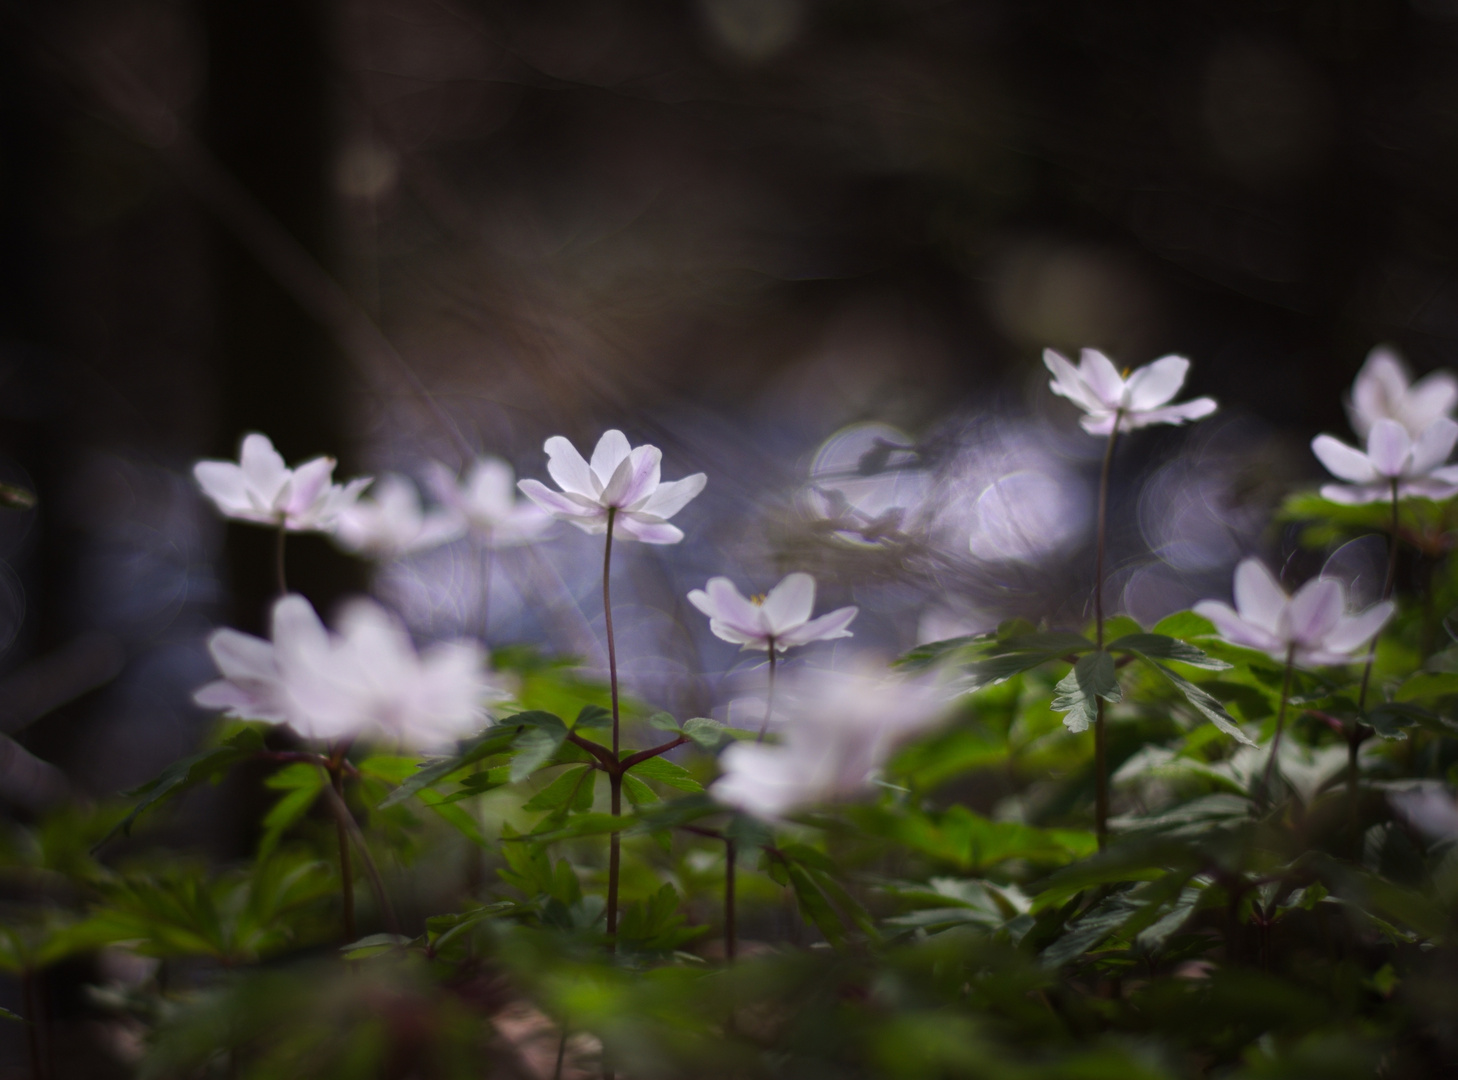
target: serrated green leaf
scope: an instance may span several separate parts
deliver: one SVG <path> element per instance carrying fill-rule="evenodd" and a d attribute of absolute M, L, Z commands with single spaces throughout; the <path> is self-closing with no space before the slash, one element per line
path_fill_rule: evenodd
<path fill-rule="evenodd" d="M 1233 666 L 1225 661 L 1213 658 L 1200 649 L 1188 643 L 1163 634 L 1148 633 L 1121 636 L 1106 647 L 1112 652 L 1131 652 L 1149 659 L 1170 660 L 1210 670 L 1229 670 Z"/>
<path fill-rule="evenodd" d="M 266 786 L 286 793 L 270 810 L 263 820 L 263 831 L 256 858 L 261 862 L 270 855 L 286 830 L 303 818 L 316 801 L 328 780 L 325 771 L 317 765 L 302 762 L 289 765 L 264 780 Z"/>
<path fill-rule="evenodd" d="M 684 768 L 660 755 L 642 762 L 632 768 L 631 773 L 642 779 L 653 780 L 679 790 L 691 793 L 699 793 L 704 791 L 703 786 Z"/>
<path fill-rule="evenodd" d="M 648 718 L 648 725 L 656 729 L 676 733 L 681 729 L 677 720 L 669 713 L 660 711 L 653 714 Z"/>
<path fill-rule="evenodd" d="M 606 834 L 636 827 L 641 823 L 635 816 L 627 815 L 619 816 L 603 813 L 585 813 L 570 817 L 561 825 L 510 839 L 535 843 L 545 843 L 566 839 Z M 503 835 L 503 840 L 509 839 Z"/>
<path fill-rule="evenodd" d="M 639 807 L 660 801 L 658 797 L 647 784 L 630 774 L 625 774 L 622 778 L 622 789 L 632 806 Z"/>
<path fill-rule="evenodd" d="M 1107 652 L 1095 651 L 1080 657 L 1074 667 L 1055 687 L 1055 695 L 1050 705 L 1054 711 L 1066 713 L 1064 722 L 1070 731 L 1079 732 L 1086 730 L 1096 720 L 1098 699 L 1117 703 L 1122 697 L 1113 657 Z"/>
<path fill-rule="evenodd" d="M 528 728 L 514 739 L 515 756 L 512 761 L 509 776 L 512 783 L 523 780 L 549 761 L 566 739 L 569 731 L 559 723 L 559 727 L 541 726 Z"/>
<path fill-rule="evenodd" d="M 457 754 L 423 764 L 419 772 L 405 781 L 379 804 L 379 810 L 388 809 L 405 801 L 418 792 L 448 778 L 455 773 L 489 757 L 508 751 L 517 737 L 519 727 L 503 723 L 466 742 Z"/>
<path fill-rule="evenodd" d="M 1145 662 L 1151 665 L 1180 690 L 1192 707 L 1222 731 L 1243 744 L 1253 746 L 1258 745 L 1242 732 L 1234 718 L 1227 713 L 1219 701 L 1206 691 L 1163 665 L 1145 658 Z"/>
<path fill-rule="evenodd" d="M 140 799 L 96 846 L 100 847 L 117 834 L 128 835 L 132 825 L 142 813 L 204 782 L 215 780 L 237 764 L 253 758 L 264 746 L 262 731 L 256 727 L 244 727 L 226 738 L 221 745 L 183 759 L 170 766 L 154 779 L 126 794 Z"/>
<path fill-rule="evenodd" d="M 567 769 L 522 806 L 523 810 L 529 812 L 553 811 L 569 806 L 576 809 L 583 789 L 587 789 L 588 807 L 590 808 L 595 770 L 592 766 L 582 765 Z"/>
<path fill-rule="evenodd" d="M 611 728 L 612 722 L 612 714 L 610 710 L 596 704 L 590 704 L 583 707 L 579 712 L 572 726 L 573 730 L 583 730 Z"/>
<path fill-rule="evenodd" d="M 728 738 L 724 724 L 710 718 L 696 717 L 686 721 L 682 728 L 683 733 L 702 749 L 712 752 L 716 749 Z"/>

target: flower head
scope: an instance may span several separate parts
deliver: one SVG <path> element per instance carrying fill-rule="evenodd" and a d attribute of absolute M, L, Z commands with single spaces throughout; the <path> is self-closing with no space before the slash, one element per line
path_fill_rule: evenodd
<path fill-rule="evenodd" d="M 1322 487 L 1321 494 L 1326 499 L 1347 505 L 1390 500 L 1394 494 L 1442 499 L 1458 494 L 1458 466 L 1444 466 L 1458 439 L 1458 423 L 1441 416 L 1429 424 L 1414 441 L 1404 425 L 1392 419 L 1376 419 L 1367 433 L 1365 453 L 1329 435 L 1319 435 L 1312 441 L 1312 450 L 1328 471 L 1351 484 L 1330 484 Z"/>
<path fill-rule="evenodd" d="M 490 549 L 526 544 L 538 538 L 552 523 L 552 517 L 535 503 L 515 496 L 515 479 L 511 466 L 499 458 L 486 456 L 476 460 L 462 478 L 441 462 L 432 462 L 428 468 L 427 483 L 441 504 L 461 516 L 479 542 Z"/>
<path fill-rule="evenodd" d="M 1108 435 L 1113 432 L 1116 416 L 1120 433 L 1149 425 L 1164 423 L 1177 425 L 1207 416 L 1216 411 L 1217 405 L 1213 398 L 1203 397 L 1179 404 L 1168 404 L 1183 386 L 1190 362 L 1181 356 L 1166 356 L 1130 373 L 1121 374 L 1109 358 L 1097 350 L 1083 349 L 1078 367 L 1056 351 L 1049 349 L 1044 352 L 1045 364 L 1055 377 L 1049 382 L 1053 392 L 1070 400 L 1087 414 L 1079 423 L 1092 435 Z"/>
<path fill-rule="evenodd" d="M 479 726 L 484 719 L 484 700 L 499 695 L 483 675 L 484 652 L 473 642 L 439 643 L 418 654 L 404 626 L 372 600 L 356 600 L 345 608 L 339 621 L 339 634 L 329 634 L 305 598 L 289 594 L 276 602 L 272 615 L 272 641 L 266 641 L 229 629 L 219 629 L 209 638 L 208 647 L 224 678 L 201 688 L 195 695 L 196 703 L 240 717 L 288 724 L 307 739 L 327 741 L 373 733 L 406 747 L 437 747 Z"/>
<path fill-rule="evenodd" d="M 1449 371 L 1435 371 L 1413 384 L 1406 366 L 1395 351 L 1381 345 L 1370 352 L 1353 385 L 1347 408 L 1352 427 L 1364 439 L 1378 420 L 1393 420 L 1402 425 L 1413 439 L 1418 439 L 1431 424 L 1440 419 L 1449 419 L 1458 401 L 1458 379 Z"/>
<path fill-rule="evenodd" d="M 863 664 L 849 671 L 812 670 L 799 672 L 787 681 L 778 708 L 785 740 L 778 744 L 733 743 L 720 758 L 723 774 L 712 786 L 711 793 L 721 803 L 761 817 L 778 818 L 804 807 L 858 797 L 871 788 L 875 775 L 902 741 L 937 722 L 946 710 L 947 694 L 926 678 L 911 679 L 886 676 Z"/>
<path fill-rule="evenodd" d="M 267 437 L 254 432 L 242 440 L 239 463 L 214 460 L 198 461 L 192 471 L 202 490 L 225 516 L 294 531 L 331 531 L 342 511 L 354 502 L 370 482 L 369 478 L 356 479 L 343 486 L 331 482 L 335 461 L 328 457 L 318 457 L 290 470 Z"/>
<path fill-rule="evenodd" d="M 727 577 L 710 578 L 705 590 L 693 590 L 687 595 L 690 602 L 710 619 L 711 631 L 721 639 L 741 646 L 746 650 L 768 651 L 773 647 L 778 652 L 816 641 L 852 636 L 847 627 L 858 613 L 858 607 L 848 606 L 812 620 L 816 585 L 813 577 L 805 573 L 791 573 L 761 599 L 746 599 Z"/>
<path fill-rule="evenodd" d="M 610 514 L 614 521 L 614 536 L 659 544 L 675 543 L 683 539 L 683 532 L 666 522 L 703 489 L 707 478 L 702 472 L 674 482 L 660 482 L 661 450 L 648 444 L 633 448 L 621 431 L 609 430 L 601 437 L 588 464 L 568 439 L 557 435 L 545 441 L 549 473 L 562 490 L 556 493 L 535 479 L 519 481 L 518 488 L 551 515 L 570 522 L 590 534 L 605 533 Z"/>
<path fill-rule="evenodd" d="M 1208 600 L 1196 604 L 1193 611 L 1209 619 L 1228 642 L 1259 650 L 1284 661 L 1289 653 L 1297 665 L 1344 665 L 1377 634 L 1396 612 L 1392 601 L 1382 601 L 1357 614 L 1347 614 L 1345 588 L 1336 579 L 1317 577 L 1305 583 L 1294 595 L 1288 596 L 1260 559 L 1247 558 L 1238 565 L 1234 579 L 1235 610 L 1223 602 Z"/>
<path fill-rule="evenodd" d="M 370 497 L 362 498 L 342 509 L 334 528 L 334 539 L 347 550 L 376 557 L 393 557 L 426 550 L 457 538 L 465 531 L 465 522 L 452 511 L 424 511 L 417 489 L 411 481 L 396 475 L 387 475 L 376 484 Z"/>

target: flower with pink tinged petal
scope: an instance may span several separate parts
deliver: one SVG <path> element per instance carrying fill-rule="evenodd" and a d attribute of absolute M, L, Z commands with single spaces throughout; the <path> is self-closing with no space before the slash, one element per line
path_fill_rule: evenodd
<path fill-rule="evenodd" d="M 344 509 L 353 504 L 371 481 L 362 477 L 342 486 L 331 482 L 335 460 L 321 456 L 289 470 L 267 437 L 254 432 L 242 440 L 239 463 L 215 460 L 198 461 L 192 472 L 204 493 L 226 517 L 297 531 L 331 531 Z"/>
<path fill-rule="evenodd" d="M 1359 450 L 1327 434 L 1318 435 L 1312 442 L 1312 451 L 1332 474 L 1351 483 L 1323 485 L 1321 496 L 1333 502 L 1353 505 L 1413 496 L 1444 500 L 1458 493 L 1458 465 L 1444 465 L 1458 439 L 1458 423 L 1443 416 L 1431 422 L 1414 440 L 1402 423 L 1391 419 L 1375 419 L 1366 436 L 1366 451 Z"/>
<path fill-rule="evenodd" d="M 371 734 L 402 746 L 422 749 L 442 746 L 484 724 L 486 701 L 503 695 L 484 676 L 484 651 L 473 642 L 438 643 L 418 654 L 404 626 L 375 602 L 363 599 L 352 602 L 341 614 L 338 634 L 329 634 L 307 600 L 298 595 L 280 597 L 273 609 L 270 642 L 229 629 L 216 630 L 207 645 L 224 678 L 202 687 L 193 698 L 198 704 L 242 718 L 287 724 L 307 739 L 325 742 Z"/>
<path fill-rule="evenodd" d="M 441 462 L 432 462 L 428 468 L 427 483 L 441 504 L 462 517 L 476 539 L 485 547 L 492 549 L 523 545 L 536 540 L 551 526 L 553 518 L 533 501 L 516 497 L 514 472 L 508 463 L 494 456 L 484 456 L 474 461 L 462 478 Z"/>
<path fill-rule="evenodd" d="M 1318 577 L 1307 582 L 1293 595 L 1288 595 L 1260 559 L 1248 558 L 1239 563 L 1234 576 L 1234 609 L 1223 602 L 1208 600 L 1195 604 L 1194 612 L 1210 620 L 1226 641 L 1261 651 L 1284 662 L 1288 655 L 1299 666 L 1348 664 L 1394 616 L 1396 608 L 1392 601 L 1382 601 L 1357 614 L 1348 614 L 1345 588 L 1337 579 Z"/>
<path fill-rule="evenodd" d="M 709 790 L 720 803 L 765 818 L 779 818 L 802 808 L 859 797 L 873 788 L 875 776 L 901 742 L 936 724 L 945 715 L 950 699 L 948 692 L 929 677 L 895 677 L 861 659 L 848 670 L 805 669 L 786 679 L 776 708 L 784 740 L 776 744 L 734 743 L 719 757 L 723 773 Z"/>
<path fill-rule="evenodd" d="M 518 481 L 518 488 L 551 515 L 570 522 L 589 534 L 605 533 L 610 514 L 614 521 L 614 536 L 654 544 L 678 543 L 685 534 L 666 522 L 703 489 L 707 478 L 702 472 L 671 483 L 660 481 L 661 450 L 648 444 L 633 448 L 620 430 L 608 430 L 598 442 L 589 465 L 566 437 L 554 436 L 545 442 L 549 472 L 562 491 L 553 491 L 535 479 Z"/>
<path fill-rule="evenodd" d="M 847 627 L 859 612 L 856 606 L 844 607 L 812 620 L 816 586 L 814 578 L 807 573 L 791 573 L 761 598 L 746 599 L 727 577 L 710 578 L 705 590 L 693 590 L 687 595 L 690 602 L 710 619 L 711 631 L 722 640 L 741 645 L 743 649 L 782 653 L 791 647 L 823 640 L 853 636 Z"/>
<path fill-rule="evenodd" d="M 426 550 L 454 540 L 465 532 L 466 524 L 461 517 L 448 510 L 424 511 L 416 486 L 406 478 L 391 474 L 377 482 L 370 496 L 361 498 L 341 511 L 333 531 L 335 541 L 348 551 L 375 557 L 396 557 Z"/>
<path fill-rule="evenodd" d="M 1370 352 L 1353 385 L 1347 408 L 1352 427 L 1365 440 L 1376 421 L 1384 419 L 1399 422 L 1413 439 L 1418 439 L 1431 424 L 1440 419 L 1450 419 L 1458 400 L 1458 380 L 1452 372 L 1444 370 L 1434 372 L 1413 383 L 1408 369 L 1396 352 L 1387 346 L 1378 346 Z"/>
<path fill-rule="evenodd" d="M 1049 385 L 1053 392 L 1070 400 L 1087 414 L 1079 422 L 1092 435 L 1108 435 L 1113 432 L 1116 416 L 1120 433 L 1155 424 L 1180 424 L 1207 416 L 1216 411 L 1217 405 L 1213 398 L 1203 397 L 1179 404 L 1169 404 L 1183 385 L 1190 365 L 1186 358 L 1173 355 L 1164 357 L 1124 375 L 1107 356 L 1094 349 L 1082 349 L 1077 367 L 1055 350 L 1047 349 L 1043 353 L 1045 364 L 1054 376 Z"/>

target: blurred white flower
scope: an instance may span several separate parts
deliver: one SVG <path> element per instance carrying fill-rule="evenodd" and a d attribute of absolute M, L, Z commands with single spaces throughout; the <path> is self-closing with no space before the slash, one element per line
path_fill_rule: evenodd
<path fill-rule="evenodd" d="M 1394 350 L 1383 345 L 1371 350 L 1353 385 L 1347 408 L 1352 427 L 1364 439 L 1377 420 L 1388 419 L 1400 423 L 1412 438 L 1417 439 L 1437 419 L 1450 418 L 1458 399 L 1458 380 L 1449 370 L 1435 371 L 1413 384 L 1406 366 Z"/>
<path fill-rule="evenodd" d="M 1446 499 L 1458 493 L 1458 465 L 1444 466 L 1458 439 L 1458 423 L 1441 416 L 1429 424 L 1415 441 L 1401 422 L 1389 419 L 1376 419 L 1368 430 L 1365 453 L 1329 435 L 1319 435 L 1312 441 L 1312 450 L 1329 472 L 1351 484 L 1329 484 L 1321 487 L 1321 495 L 1331 501 L 1351 505 L 1389 500 L 1393 497 L 1394 485 L 1398 496 L 1420 496 L 1435 499 Z"/>
<path fill-rule="evenodd" d="M 761 598 L 746 599 L 727 577 L 716 577 L 709 580 L 705 590 L 694 590 L 687 594 L 691 604 L 710 618 L 711 631 L 721 639 L 751 650 L 784 652 L 791 647 L 829 639 L 853 636 L 847 627 L 858 613 L 858 606 L 847 606 L 812 620 L 816 585 L 814 578 L 807 573 L 791 573 Z"/>
<path fill-rule="evenodd" d="M 1439 785 L 1425 784 L 1423 786 L 1403 791 L 1394 791 L 1388 794 L 1389 802 L 1409 824 L 1419 830 L 1430 840 L 1443 841 L 1458 839 L 1458 803 L 1447 789 Z"/>
<path fill-rule="evenodd" d="M 666 522 L 703 489 L 707 478 L 702 472 L 667 484 L 660 480 L 661 450 L 646 444 L 633 449 L 621 431 L 608 430 L 598 442 L 589 465 L 566 437 L 550 437 L 543 446 L 548 456 L 548 471 L 563 491 L 555 492 L 533 479 L 519 481 L 518 488 L 551 515 L 570 522 L 590 534 L 605 533 L 610 510 L 615 512 L 614 536 L 658 544 L 678 543 L 685 534 Z"/>
<path fill-rule="evenodd" d="M 1333 578 L 1317 577 L 1307 582 L 1292 596 L 1288 596 L 1260 559 L 1247 558 L 1238 565 L 1234 577 L 1235 610 L 1223 602 L 1208 600 L 1197 603 L 1192 610 L 1210 620 L 1226 641 L 1256 649 L 1284 662 L 1289 650 L 1296 665 L 1344 665 L 1377 634 L 1395 613 L 1395 603 L 1384 600 L 1357 614 L 1347 614 L 1345 587 Z"/>
<path fill-rule="evenodd" d="M 720 757 L 723 774 L 709 790 L 720 803 L 761 817 L 778 818 L 802 808 L 861 796 L 872 787 L 875 775 L 901 742 L 938 722 L 946 711 L 948 694 L 927 678 L 898 678 L 864 664 L 848 671 L 804 670 L 787 679 L 776 711 L 784 738 L 779 744 L 734 743 Z"/>
<path fill-rule="evenodd" d="M 345 550 L 376 557 L 395 557 L 425 550 L 453 540 L 465 533 L 465 521 L 456 513 L 446 510 L 424 511 L 416 485 L 404 477 L 389 474 L 377 482 L 370 497 L 361 498 L 341 511 L 334 529 L 334 538 Z"/>
<path fill-rule="evenodd" d="M 344 508 L 351 506 L 370 482 L 370 478 L 359 478 L 343 486 L 331 482 L 335 461 L 328 457 L 318 457 L 290 470 L 267 437 L 254 432 L 242 440 L 239 463 L 206 459 L 195 464 L 193 473 L 202 490 L 225 516 L 265 525 L 280 526 L 290 531 L 331 531 Z"/>
<path fill-rule="evenodd" d="M 1077 367 L 1056 351 L 1049 349 L 1043 353 L 1045 364 L 1055 377 L 1049 382 L 1053 392 L 1068 399 L 1088 414 L 1079 423 L 1092 435 L 1108 435 L 1113 432 L 1115 416 L 1119 416 L 1119 432 L 1128 432 L 1144 426 L 1164 423 L 1177 425 L 1213 414 L 1218 405 L 1212 398 L 1204 397 L 1176 405 L 1168 404 L 1183 386 L 1190 364 L 1186 358 L 1171 354 L 1123 376 L 1108 357 L 1095 349 L 1082 349 Z"/>
<path fill-rule="evenodd" d="M 472 463 L 463 478 L 441 462 L 430 462 L 426 477 L 427 483 L 441 504 L 461 517 L 481 544 L 492 549 L 531 543 L 552 525 L 552 517 L 532 501 L 516 498 L 514 472 L 507 462 L 492 456 L 484 456 Z"/>
<path fill-rule="evenodd" d="M 238 717 L 288 724 L 308 740 L 329 741 L 369 734 L 412 749 L 438 747 L 483 725 L 486 701 L 503 695 L 485 678 L 483 650 L 473 642 L 438 643 L 418 654 L 404 626 L 377 603 L 363 599 L 350 602 L 341 615 L 338 634 L 330 634 L 305 598 L 293 594 L 277 600 L 272 613 L 272 642 L 228 629 L 216 630 L 207 645 L 224 678 L 201 688 L 194 696 L 198 704 Z"/>

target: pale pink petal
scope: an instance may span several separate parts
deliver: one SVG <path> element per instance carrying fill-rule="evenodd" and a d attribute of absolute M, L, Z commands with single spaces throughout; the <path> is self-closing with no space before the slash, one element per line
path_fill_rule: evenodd
<path fill-rule="evenodd" d="M 748 633 L 719 619 L 710 619 L 710 628 L 713 633 L 722 640 L 739 645 L 746 649 L 757 649 L 763 651 L 768 651 L 768 637 L 761 633 Z"/>
<path fill-rule="evenodd" d="M 1410 468 L 1413 446 L 1412 439 L 1403 425 L 1394 420 L 1380 419 L 1373 423 L 1368 435 L 1366 445 L 1366 455 L 1372 467 L 1379 475 L 1391 478 L 1403 475 Z M 1363 483 L 1363 478 L 1353 476 L 1348 478 Z"/>
<path fill-rule="evenodd" d="M 303 654 L 317 654 L 328 649 L 328 635 L 321 620 L 307 599 L 297 594 L 289 594 L 276 601 L 271 614 L 271 634 L 279 664 Z"/>
<path fill-rule="evenodd" d="M 278 672 L 273 645 L 263 639 L 228 628 L 222 628 L 212 632 L 207 641 L 208 651 L 221 673 L 228 679 L 260 679 L 277 677 Z"/>
<path fill-rule="evenodd" d="M 246 436 L 241 445 L 240 462 L 248 487 L 263 504 L 271 507 L 290 475 L 282 457 L 274 448 L 270 440 L 262 434 L 254 433 Z"/>
<path fill-rule="evenodd" d="M 815 580 L 811 575 L 797 571 L 788 575 L 768 592 L 762 606 L 768 630 L 777 637 L 794 627 L 805 623 L 812 614 L 816 589 Z"/>
<path fill-rule="evenodd" d="M 1397 419 L 1408 391 L 1409 377 L 1405 366 L 1390 348 L 1378 346 L 1370 352 L 1353 385 L 1349 414 L 1354 430 L 1365 439 L 1377 419 Z"/>
<path fill-rule="evenodd" d="M 495 457 L 487 456 L 476 460 L 468 472 L 463 486 L 469 504 L 467 508 L 472 515 L 484 519 L 503 519 L 509 515 L 513 507 L 514 473 L 512 468 L 507 462 Z"/>
<path fill-rule="evenodd" d="M 1213 398 L 1201 397 L 1190 401 L 1140 412 L 1126 413 L 1121 426 L 1121 430 L 1129 430 L 1159 424 L 1181 425 L 1192 420 L 1198 420 L 1215 412 L 1219 406 Z"/>
<path fill-rule="evenodd" d="M 1257 558 L 1247 558 L 1240 563 L 1235 571 L 1233 588 L 1235 605 L 1242 618 L 1270 633 L 1276 633 L 1288 601 L 1287 595 L 1265 564 Z"/>
<path fill-rule="evenodd" d="M 1118 408 L 1124 404 L 1125 381 L 1112 361 L 1102 352 L 1092 349 L 1083 349 L 1080 353 L 1079 373 L 1096 399 L 1107 408 Z"/>
<path fill-rule="evenodd" d="M 566 494 L 554 491 L 535 479 L 526 479 L 518 482 L 517 486 L 520 491 L 549 514 L 568 520 L 595 518 L 606 518 L 606 509 L 594 503 L 587 506 Z"/>
<path fill-rule="evenodd" d="M 1391 601 L 1383 601 L 1354 616 L 1343 616 L 1335 627 L 1327 633 L 1321 644 L 1325 649 L 1339 653 L 1353 653 L 1371 640 L 1388 622 L 1396 613 L 1396 605 Z"/>
<path fill-rule="evenodd" d="M 601 498 L 602 503 L 607 506 L 623 508 L 645 500 L 659 484 L 661 452 L 656 446 L 644 445 L 635 449 L 618 465 L 609 482 L 605 485 Z"/>
<path fill-rule="evenodd" d="M 1137 411 L 1148 411 L 1164 405 L 1174 397 L 1185 382 L 1190 364 L 1189 360 L 1180 356 L 1171 355 L 1159 359 L 1134 371 L 1127 381 L 1127 408 Z"/>
<path fill-rule="evenodd" d="M 713 610 L 700 606 L 700 610 L 744 634 L 760 637 L 766 637 L 769 630 L 762 608 L 747 600 L 727 577 L 714 577 L 707 583 L 705 595 Z"/>
<path fill-rule="evenodd" d="M 819 617 L 776 637 L 776 644 L 782 647 L 788 647 L 802 645 L 817 641 L 854 636 L 847 628 L 858 614 L 859 609 L 855 606 L 848 606 Z"/>
<path fill-rule="evenodd" d="M 600 489 L 606 487 L 609 481 L 623 461 L 629 457 L 632 448 L 626 437 L 620 430 L 610 429 L 601 436 L 594 450 L 591 461 L 591 468 L 599 483 Z"/>
<path fill-rule="evenodd" d="M 193 702 L 204 708 L 222 711 L 234 717 L 277 723 L 285 722 L 288 718 L 279 701 L 271 694 L 226 680 L 217 680 L 198 689 L 193 695 Z"/>
<path fill-rule="evenodd" d="M 543 448 L 548 455 L 547 469 L 552 478 L 564 492 L 581 495 L 594 500 L 601 493 L 601 488 L 588 464 L 568 439 L 561 436 L 554 436 L 546 440 Z"/>
<path fill-rule="evenodd" d="M 1403 481 L 1400 494 L 1406 496 L 1416 496 L 1441 501 L 1451 498 L 1458 493 L 1458 467 L 1450 467 L 1437 470 L 1422 479 Z"/>
<path fill-rule="evenodd" d="M 654 544 L 668 544 L 680 542 L 684 537 L 682 531 L 672 525 L 653 519 L 644 519 L 627 512 L 620 512 L 615 518 L 614 536 Z"/>
<path fill-rule="evenodd" d="M 657 489 L 651 493 L 641 506 L 632 507 L 637 511 L 664 519 L 672 517 L 703 490 L 706 484 L 706 473 L 697 473 L 677 481 L 660 483 Z"/>
<path fill-rule="evenodd" d="M 424 471 L 425 485 L 438 502 L 446 506 L 460 507 L 463 501 L 460 484 L 455 470 L 437 460 L 431 460 L 425 466 Z"/>
<path fill-rule="evenodd" d="M 1439 417 L 1431 422 L 1418 436 L 1413 446 L 1410 472 L 1414 475 L 1426 474 L 1446 462 L 1458 440 L 1458 423 L 1445 417 Z"/>
<path fill-rule="evenodd" d="M 1367 455 L 1329 435 L 1323 434 L 1312 440 L 1312 451 L 1329 471 L 1339 478 L 1361 484 L 1368 484 L 1378 479 L 1378 474 Z"/>
<path fill-rule="evenodd" d="M 1329 501 L 1344 505 L 1361 505 L 1374 502 L 1391 500 L 1390 484 L 1386 482 L 1376 484 L 1351 486 L 1331 484 L 1322 486 L 1320 490 L 1321 497 Z"/>
<path fill-rule="evenodd" d="M 1107 436 L 1113 432 L 1115 413 L 1103 411 L 1084 416 L 1080 420 L 1080 424 L 1088 434 L 1098 436 Z M 1121 417 L 1120 430 L 1127 432 L 1135 426 L 1127 413 Z"/>
<path fill-rule="evenodd" d="M 1045 348 L 1043 355 L 1045 365 L 1055 377 L 1050 382 L 1050 388 L 1054 393 L 1064 397 L 1085 410 L 1104 410 L 1104 405 L 1094 395 L 1075 366 L 1066 358 L 1054 350 Z"/>
<path fill-rule="evenodd" d="M 252 508 L 247 496 L 245 477 L 241 468 L 232 462 L 206 460 L 194 464 L 193 474 L 203 492 L 222 512 L 229 513 Z"/>
<path fill-rule="evenodd" d="M 1285 658 L 1286 644 L 1267 630 L 1244 619 L 1223 602 L 1207 600 L 1197 603 L 1192 611 L 1209 620 L 1224 639 L 1234 644 L 1259 650 L 1268 654 Z"/>
<path fill-rule="evenodd" d="M 1286 619 L 1289 630 L 1285 635 L 1290 641 L 1308 646 L 1319 645 L 1338 624 L 1344 612 L 1345 596 L 1342 585 L 1332 578 L 1316 578 L 1307 582 L 1295 593 L 1286 609 Z"/>
<path fill-rule="evenodd" d="M 1450 371 L 1436 371 L 1415 383 L 1408 392 L 1403 419 L 1411 430 L 1420 431 L 1437 419 L 1449 417 L 1458 401 L 1458 381 Z"/>

